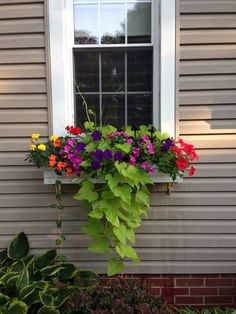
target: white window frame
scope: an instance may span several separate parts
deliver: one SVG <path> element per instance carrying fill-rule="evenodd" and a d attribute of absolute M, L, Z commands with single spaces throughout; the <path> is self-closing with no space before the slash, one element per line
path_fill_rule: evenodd
<path fill-rule="evenodd" d="M 48 0 L 49 32 L 49 54 L 51 97 L 51 121 L 53 134 L 60 136 L 65 135 L 65 126 L 74 124 L 74 117 L 73 62 L 74 33 L 73 14 L 73 0 Z M 176 0 L 160 0 L 160 19 L 159 23 L 160 27 L 160 33 L 153 31 L 156 26 L 154 21 L 152 24 L 152 29 L 154 48 L 154 72 L 159 74 L 154 77 L 153 88 L 153 122 L 155 126 L 159 128 L 161 132 L 166 132 L 175 138 L 176 132 L 176 81 L 176 4 Z M 158 1 L 153 0 L 153 12 L 159 12 L 158 8 L 154 7 L 158 5 Z"/>

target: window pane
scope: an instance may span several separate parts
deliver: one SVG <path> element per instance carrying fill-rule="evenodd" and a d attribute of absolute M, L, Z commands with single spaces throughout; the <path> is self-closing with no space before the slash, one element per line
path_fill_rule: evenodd
<path fill-rule="evenodd" d="M 75 38 L 75 44 L 97 44 L 99 40 L 99 35 L 98 28 L 99 30 L 98 13 L 98 5 L 94 4 L 95 5 L 91 4 L 92 5 L 75 5 L 74 8 L 74 16 Z"/>
<path fill-rule="evenodd" d="M 84 123 L 84 122 L 88 120 L 86 115 L 86 111 L 84 106 L 83 103 L 82 99 L 80 95 L 76 95 L 76 105 L 75 118 L 76 124 L 83 127 Z M 99 116 L 100 112 L 99 105 L 99 96 L 98 94 L 94 95 L 85 95 L 86 94 L 83 95 L 88 105 L 88 108 L 93 110 L 93 111 L 95 114 L 96 124 L 98 125 L 100 124 L 100 120 Z"/>
<path fill-rule="evenodd" d="M 131 125 L 135 124 L 137 126 L 144 124 L 152 124 L 152 94 L 137 94 L 135 95 L 128 95 L 128 124 Z"/>
<path fill-rule="evenodd" d="M 123 95 L 103 95 L 102 100 L 102 123 L 103 125 L 107 124 L 111 124 L 117 127 L 123 127 L 125 124 L 125 96 Z"/>
<path fill-rule="evenodd" d="M 124 91 L 125 89 L 125 61 L 124 52 L 121 52 L 116 51 L 112 52 L 105 52 L 101 54 L 102 58 L 102 91 L 111 92 L 117 92 Z"/>
<path fill-rule="evenodd" d="M 152 70 L 153 66 L 152 55 L 152 48 L 148 49 L 144 49 L 140 50 L 136 49 L 137 50 L 128 51 L 127 56 L 127 88 L 128 92 L 131 91 L 152 91 Z"/>
<path fill-rule="evenodd" d="M 127 21 L 128 43 L 150 43 L 151 41 L 151 3 L 144 3 L 138 2 L 133 4 L 129 3 L 127 6 L 128 11 L 127 14 Z"/>
<path fill-rule="evenodd" d="M 79 87 L 82 93 L 87 92 L 99 92 L 99 53 L 97 52 L 88 52 L 74 51 L 75 74 L 75 79 L 76 83 Z"/>
<path fill-rule="evenodd" d="M 101 4 L 101 43 L 104 44 L 114 44 L 125 43 L 125 5 L 123 4 Z"/>

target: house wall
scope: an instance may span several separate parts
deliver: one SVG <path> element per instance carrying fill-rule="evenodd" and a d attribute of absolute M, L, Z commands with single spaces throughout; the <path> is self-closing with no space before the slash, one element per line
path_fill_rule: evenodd
<path fill-rule="evenodd" d="M 167 195 L 165 185 L 156 185 L 152 190 L 152 203 L 149 213 L 149 218 L 137 232 L 137 250 L 142 260 L 142 264 L 136 265 L 127 264 L 126 273 L 165 274 L 235 273 L 236 241 L 235 229 L 236 221 L 236 109 L 235 101 L 236 87 L 236 1 L 228 0 L 181 0 L 179 22 L 181 29 L 177 31 L 177 40 L 180 34 L 179 91 L 179 134 L 186 140 L 196 145 L 200 158 L 196 165 L 198 174 L 193 178 L 186 178 L 182 184 L 175 185 L 171 194 Z M 48 116 L 50 109 L 50 96 L 47 70 L 49 66 L 45 45 L 47 45 L 47 22 L 43 0 L 0 0 L 0 234 L 0 248 L 4 248 L 12 235 L 23 230 L 29 237 L 31 245 L 35 252 L 54 247 L 57 230 L 55 226 L 56 211 L 48 206 L 54 203 L 53 187 L 43 185 L 42 172 L 24 161 L 31 133 L 40 133 L 42 137 L 48 137 Z M 64 254 L 72 261 L 85 268 L 94 269 L 100 273 L 105 273 L 104 257 L 87 252 L 89 240 L 82 234 L 81 227 L 87 217 L 71 197 L 76 187 L 64 187 L 64 203 L 66 207 L 63 216 L 63 230 L 67 239 L 64 244 Z"/>

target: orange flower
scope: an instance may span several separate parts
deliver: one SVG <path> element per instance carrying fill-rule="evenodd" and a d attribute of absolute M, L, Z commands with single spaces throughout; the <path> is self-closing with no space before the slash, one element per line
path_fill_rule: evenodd
<path fill-rule="evenodd" d="M 55 162 L 56 156 L 55 154 L 51 154 L 49 157 L 49 160 L 54 160 Z"/>
<path fill-rule="evenodd" d="M 70 176 L 72 172 L 72 168 L 68 167 L 66 170 L 67 174 L 66 172 L 66 176 L 70 177 L 68 176 Z"/>
<path fill-rule="evenodd" d="M 59 171 L 60 171 L 68 165 L 64 162 L 58 162 L 56 169 Z"/>
<path fill-rule="evenodd" d="M 54 146 L 55 147 L 60 148 L 61 141 L 59 140 L 61 139 L 56 139 L 53 144 Z"/>
<path fill-rule="evenodd" d="M 54 160 L 50 160 L 49 162 L 49 166 L 52 167 L 56 164 L 56 161 Z"/>

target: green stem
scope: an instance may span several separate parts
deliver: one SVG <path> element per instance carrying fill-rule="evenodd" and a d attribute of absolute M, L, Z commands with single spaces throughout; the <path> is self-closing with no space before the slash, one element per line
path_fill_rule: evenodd
<path fill-rule="evenodd" d="M 86 115 L 88 122 L 91 123 L 91 121 L 88 110 L 88 105 L 84 97 L 81 92 L 78 84 L 76 83 L 75 83 L 77 91 L 78 91 L 80 96 L 81 96 L 83 102 L 84 108 L 85 106 Z"/>

